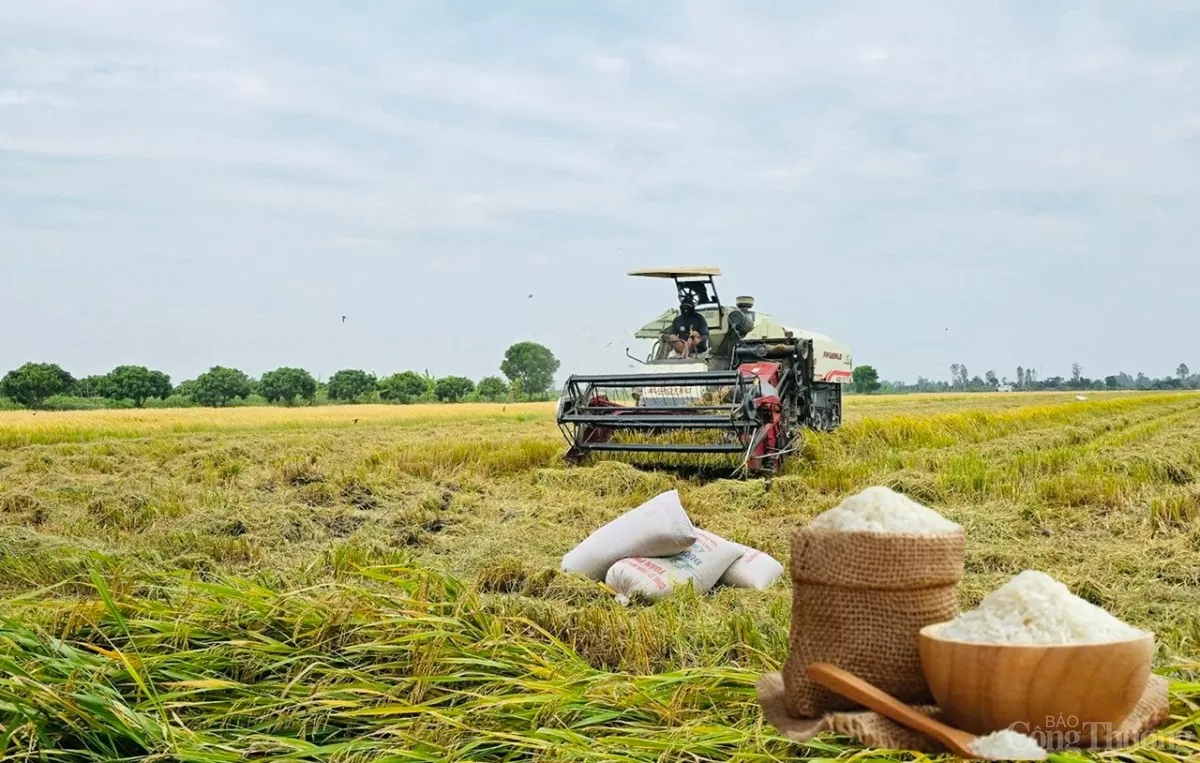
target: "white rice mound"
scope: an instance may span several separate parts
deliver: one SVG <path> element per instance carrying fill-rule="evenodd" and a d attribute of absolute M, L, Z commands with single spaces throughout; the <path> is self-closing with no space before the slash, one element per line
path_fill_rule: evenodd
<path fill-rule="evenodd" d="M 1033 737 L 1008 729 L 1003 729 L 975 739 L 970 746 L 970 751 L 982 758 L 997 760 L 1044 760 L 1048 755 Z"/>
<path fill-rule="evenodd" d="M 940 514 L 885 486 L 872 486 L 846 498 L 839 504 L 814 518 L 810 523 L 810 527 L 852 532 L 914 533 L 919 534 L 942 534 L 960 531 L 961 526 L 944 518 Z"/>
<path fill-rule="evenodd" d="M 1142 636 L 1145 632 L 1126 624 L 1103 609 L 1071 593 L 1067 586 L 1041 571 L 1024 570 L 999 589 L 987 594 L 976 609 L 962 613 L 957 618 L 938 629 L 937 634 L 944 638 L 967 642 L 1042 645 L 1100 643 L 1126 640 Z"/>

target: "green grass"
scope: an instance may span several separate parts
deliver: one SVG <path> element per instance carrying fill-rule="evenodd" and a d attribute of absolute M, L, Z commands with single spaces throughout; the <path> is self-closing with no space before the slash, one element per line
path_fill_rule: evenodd
<path fill-rule="evenodd" d="M 388 407 L 281 411 L 127 411 L 0 415 L 0 760 L 418 760 L 649 760 L 922 759 L 904 751 L 862 751 L 848 739 L 824 738 L 806 747 L 787 742 L 765 725 L 754 701 L 754 681 L 786 659 L 791 597 L 786 582 L 770 591 L 719 590 L 700 598 L 685 592 L 653 606 L 622 608 L 602 586 L 557 571 L 559 557 L 594 528 L 648 497 L 675 486 L 699 525 L 787 560 L 790 530 L 866 484 L 888 484 L 938 509 L 968 529 L 967 572 L 958 592 L 965 608 L 1024 568 L 1043 569 L 1118 616 L 1158 635 L 1155 669 L 1172 679 L 1172 721 L 1161 744 L 1127 751 L 1126 761 L 1175 761 L 1200 753 L 1200 407 L 1200 396 L 1184 394 L 1058 396 L 1021 394 L 852 398 L 843 430 L 809 439 L 802 455 L 772 482 L 684 479 L 613 462 L 568 469 L 559 460 L 564 446 L 546 406 Z"/>

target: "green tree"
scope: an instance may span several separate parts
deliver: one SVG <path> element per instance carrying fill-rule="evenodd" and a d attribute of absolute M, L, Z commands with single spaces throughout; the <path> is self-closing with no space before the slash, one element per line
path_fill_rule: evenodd
<path fill-rule="evenodd" d="M 408 403 L 419 399 L 430 391 L 431 386 L 427 378 L 413 371 L 405 371 L 388 376 L 379 382 L 380 397 L 385 400 L 398 403 Z"/>
<path fill-rule="evenodd" d="M 989 370 L 985 374 L 985 378 L 987 385 L 994 389 L 999 385 L 999 379 L 994 371 Z"/>
<path fill-rule="evenodd" d="M 92 375 L 76 381 L 69 392 L 77 397 L 92 398 L 103 398 L 110 397 L 109 390 L 109 380 L 107 375 Z"/>
<path fill-rule="evenodd" d="M 879 390 L 881 386 L 876 369 L 869 365 L 861 365 L 853 369 L 852 376 L 852 381 L 855 391 L 861 393 L 871 393 Z"/>
<path fill-rule="evenodd" d="M 107 375 L 106 392 L 105 396 L 120 400 L 132 400 L 137 408 L 143 407 L 147 399 L 154 398 L 166 399 L 172 392 L 172 386 L 168 375 L 160 371 L 151 370 L 143 366 L 118 366 Z"/>
<path fill-rule="evenodd" d="M 0 393 L 21 405 L 32 408 L 40 408 L 47 398 L 68 392 L 75 383 L 74 378 L 57 364 L 45 363 L 26 363 L 19 368 L 8 372 L 0 382 Z"/>
<path fill-rule="evenodd" d="M 434 392 L 438 400 L 446 402 L 456 402 L 471 394 L 475 388 L 474 382 L 467 378 L 456 376 L 448 376 L 437 380 L 434 387 Z"/>
<path fill-rule="evenodd" d="M 193 382 L 189 392 L 191 399 L 198 404 L 210 407 L 221 407 L 238 398 L 247 398 L 252 392 L 253 385 L 249 377 L 240 370 L 214 365 L 209 371 L 202 374 Z"/>
<path fill-rule="evenodd" d="M 316 380 L 310 373 L 303 369 L 289 367 L 281 367 L 275 370 L 263 374 L 258 386 L 258 391 L 269 403 L 282 402 L 292 406 L 298 398 L 312 402 L 315 398 L 317 387 Z"/>
<path fill-rule="evenodd" d="M 1082 369 L 1080 364 L 1076 362 L 1072 364 L 1072 372 L 1071 381 L 1068 386 L 1072 389 L 1080 389 L 1084 387 L 1082 375 Z"/>
<path fill-rule="evenodd" d="M 181 397 L 192 398 L 196 385 L 196 379 L 191 379 L 179 383 L 174 389 L 173 394 Z"/>
<path fill-rule="evenodd" d="M 520 382 L 521 390 L 527 394 L 544 393 L 552 387 L 554 375 L 560 367 L 560 362 L 547 347 L 537 343 L 527 341 L 512 345 L 506 352 L 500 369 L 511 382 Z"/>
<path fill-rule="evenodd" d="M 501 379 L 495 376 L 488 376 L 481 380 L 476 388 L 481 398 L 491 401 L 495 401 L 505 397 L 509 391 L 508 385 Z"/>
<path fill-rule="evenodd" d="M 336 372 L 328 381 L 328 394 L 330 399 L 342 401 L 356 401 L 376 390 L 377 380 L 375 376 L 364 371 L 355 369 L 347 369 Z"/>
<path fill-rule="evenodd" d="M 1185 364 L 1181 363 L 1176 370 L 1176 374 L 1181 382 L 1186 380 L 1190 374 L 1190 368 Z"/>

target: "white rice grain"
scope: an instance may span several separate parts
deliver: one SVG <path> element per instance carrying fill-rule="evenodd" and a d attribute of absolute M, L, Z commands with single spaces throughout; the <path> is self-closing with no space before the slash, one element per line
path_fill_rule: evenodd
<path fill-rule="evenodd" d="M 963 613 L 937 631 L 939 636 L 952 640 L 982 643 L 1027 644 L 1077 644 L 1121 641 L 1141 636 L 1145 632 L 1126 624 L 1103 609 L 1071 593 L 1068 587 L 1041 571 L 1025 570 L 998 589 L 987 595 L 976 609 Z"/>
<path fill-rule="evenodd" d="M 838 505 L 814 518 L 810 523 L 811 527 L 853 532 L 862 531 L 893 533 L 942 534 L 961 530 L 961 526 L 946 519 L 936 512 L 884 486 L 873 486 L 846 498 Z"/>
<path fill-rule="evenodd" d="M 972 753 L 981 757 L 994 760 L 1042 760 L 1047 758 L 1047 753 L 1034 738 L 1010 729 L 1003 729 L 975 739 L 969 748 Z"/>

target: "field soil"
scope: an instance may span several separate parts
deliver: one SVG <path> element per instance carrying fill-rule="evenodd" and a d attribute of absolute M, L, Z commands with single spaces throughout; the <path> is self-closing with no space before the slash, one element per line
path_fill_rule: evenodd
<path fill-rule="evenodd" d="M 791 596 L 787 579 L 765 592 L 721 588 L 701 597 L 686 591 L 658 604 L 621 607 L 603 586 L 558 572 L 560 557 L 595 528 L 658 493 L 675 487 L 697 525 L 787 562 L 790 531 L 862 487 L 883 483 L 935 509 L 967 528 L 967 571 L 957 593 L 964 609 L 1023 569 L 1043 570 L 1127 622 L 1157 634 L 1155 670 L 1171 680 L 1172 718 L 1161 734 L 1123 751 L 1126 761 L 1183 761 L 1200 753 L 1200 394 L 1074 394 L 1023 393 L 849 397 L 846 425 L 831 435 L 810 435 L 784 473 L 768 481 L 691 478 L 610 461 L 568 468 L 551 404 L 202 409 L 0 414 L 0 760 L 331 760 L 770 760 L 864 755 L 851 740 L 827 737 L 803 746 L 788 742 L 762 721 L 753 683 L 786 660 Z M 885 750 L 872 759 L 917 760 L 921 755 Z"/>

